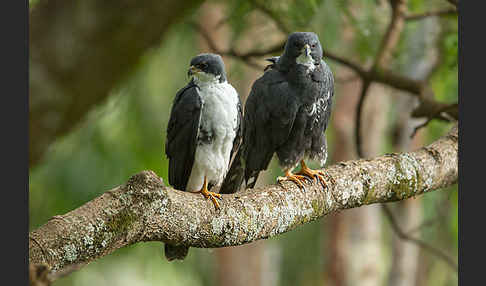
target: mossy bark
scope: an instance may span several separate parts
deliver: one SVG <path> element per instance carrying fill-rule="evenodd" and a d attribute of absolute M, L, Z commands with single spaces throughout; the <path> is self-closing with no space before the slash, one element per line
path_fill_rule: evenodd
<path fill-rule="evenodd" d="M 211 202 L 197 194 L 184 192 L 166 187 L 161 179 L 153 171 L 145 171 L 131 177 L 126 184 L 113 189 L 65 215 L 55 217 L 29 234 L 29 263 L 46 263 L 54 270 L 59 270 L 69 265 L 83 265 L 125 246 L 144 241 L 155 241 L 204 248 L 235 246 L 274 236 L 337 211 L 361 206 L 365 204 L 382 203 L 402 200 L 458 183 L 458 134 L 456 125 L 448 134 L 430 145 L 410 153 L 390 154 L 367 160 L 358 160 L 339 163 L 324 169 L 328 175 L 328 187 L 324 188 L 319 183 L 307 184 L 304 192 L 291 182 L 284 182 L 280 185 L 271 185 L 223 196 L 220 210 L 215 210 Z"/>

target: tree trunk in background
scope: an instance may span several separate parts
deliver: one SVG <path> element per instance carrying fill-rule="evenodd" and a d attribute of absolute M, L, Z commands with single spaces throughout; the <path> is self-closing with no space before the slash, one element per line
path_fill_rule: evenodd
<path fill-rule="evenodd" d="M 392 262 L 388 280 L 388 285 L 405 286 L 415 285 L 418 272 L 418 267 L 422 263 L 418 263 L 419 249 L 415 244 L 405 241 L 393 233 L 392 236 Z M 423 133 L 417 133 L 413 140 L 410 137 L 413 131 L 414 127 L 418 125 L 420 120 L 410 118 L 410 114 L 418 102 L 416 98 L 398 94 L 395 101 L 397 117 L 397 126 L 395 134 L 394 150 L 398 152 L 416 149 L 421 146 Z M 394 215 L 400 223 L 401 228 L 406 231 L 420 224 L 422 216 L 421 198 L 417 198 L 389 205 L 394 212 Z"/>
<path fill-rule="evenodd" d="M 339 85 L 339 94 L 336 96 L 333 109 L 331 122 L 334 132 L 334 141 L 332 153 L 329 157 L 335 162 L 348 160 L 356 156 L 353 143 L 353 133 L 354 117 L 349 115 L 355 114 L 355 107 L 358 101 L 358 91 L 360 87 L 359 80 L 354 80 Z M 328 240 L 328 245 L 323 247 L 324 251 L 323 255 L 328 257 L 324 270 L 325 280 L 329 282 L 329 285 L 338 286 L 342 286 L 346 285 L 346 267 L 345 238 L 349 235 L 347 234 L 348 228 L 346 227 L 347 221 L 346 211 L 331 216 L 327 219 L 329 230 L 323 232 L 329 235 Z M 353 73 L 341 67 L 334 72 L 342 78 L 347 78 Z"/>
<path fill-rule="evenodd" d="M 382 280 L 384 268 L 381 249 L 382 248 L 381 213 L 381 207 L 378 205 L 371 205 L 363 208 L 352 210 L 345 214 L 347 222 L 346 225 L 351 230 L 346 238 L 345 243 L 347 259 L 347 285 L 380 285 Z M 362 119 L 363 149 L 367 157 L 372 157 L 381 153 L 383 149 L 383 144 L 386 133 L 387 125 L 387 115 L 390 103 L 389 91 L 384 89 L 382 86 L 374 84 L 370 86 L 368 93 L 369 93 L 363 107 Z"/>
<path fill-rule="evenodd" d="M 278 267 L 279 263 L 274 261 L 276 257 L 271 253 L 275 253 L 278 257 L 278 246 L 272 245 L 267 241 L 259 241 L 254 243 L 238 247 L 220 248 L 214 250 L 216 257 L 217 280 L 217 285 L 223 286 L 270 285 L 268 286 L 277 285 L 278 271 L 271 267 Z M 200 24 L 209 34 L 219 48 L 226 50 L 230 45 L 231 34 L 228 25 L 217 26 L 227 15 L 224 4 L 205 2 L 200 9 Z M 242 101 L 244 103 L 249 93 L 252 84 L 262 73 L 246 66 L 240 63 L 241 69 L 237 77 L 231 78 L 231 67 L 238 63 L 231 58 L 223 56 L 226 71 L 228 75 L 228 80 L 237 90 Z M 246 37 L 245 40 L 238 42 L 238 48 L 245 50 L 253 48 L 248 45 L 252 42 L 246 40 L 252 37 Z M 200 37 L 199 45 L 202 52 L 211 52 L 206 40 Z M 262 174 L 258 184 L 268 184 L 267 180 L 268 175 Z M 254 28 L 248 28 L 247 33 L 251 34 L 256 32 Z"/>
<path fill-rule="evenodd" d="M 437 19 L 430 18 L 420 23 L 422 29 L 417 29 L 416 35 L 408 42 L 407 50 L 410 56 L 407 60 L 408 64 L 404 71 L 406 75 L 412 78 L 425 78 L 431 72 L 438 60 L 438 51 L 435 43 L 439 34 L 440 26 Z M 404 241 L 394 234 L 392 240 L 392 263 L 388 281 L 388 285 L 406 286 L 417 285 L 419 276 L 420 269 L 426 269 L 423 262 L 419 263 L 420 257 L 420 249 L 414 244 Z M 421 146 L 425 143 L 423 129 L 416 134 L 413 139 L 410 137 L 415 127 L 424 122 L 424 119 L 411 118 L 411 114 L 413 110 L 418 104 L 418 99 L 410 97 L 397 91 L 395 95 L 397 122 L 394 137 L 394 151 L 400 152 L 414 150 Z M 417 226 L 422 222 L 422 198 L 417 198 L 391 205 L 395 216 L 400 223 L 401 228 L 405 231 Z"/>
<path fill-rule="evenodd" d="M 347 211 L 330 217 L 329 244 L 325 249 L 325 255 L 329 255 L 325 274 L 331 285 L 339 286 L 344 285 L 379 285 L 383 266 L 379 264 L 381 260 L 381 214 L 379 206 L 367 206 L 359 209 Z M 334 106 L 332 123 L 335 131 L 334 148 L 331 158 L 336 162 L 356 158 L 356 152 L 354 142 L 354 125 L 355 107 L 358 101 L 361 86 L 360 81 L 356 80 L 340 84 L 338 99 Z M 368 98 L 364 106 L 363 119 L 363 133 L 367 135 L 363 140 L 365 153 L 371 156 L 380 153 L 381 144 L 386 125 L 386 117 L 389 98 L 377 84 L 370 87 Z M 336 72 L 341 79 L 349 76 L 345 70 L 341 69 Z"/>
<path fill-rule="evenodd" d="M 380 285 L 382 280 L 383 265 L 379 264 L 382 260 L 381 247 L 381 213 L 380 206 L 373 205 L 341 213 L 331 218 L 330 228 L 329 246 L 325 249 L 330 252 L 327 262 L 327 268 L 324 272 L 330 284 L 335 286 L 358 285 Z M 337 84 L 339 85 L 333 112 L 332 124 L 334 128 L 335 135 L 331 159 L 335 162 L 353 159 L 357 157 L 354 135 L 356 110 L 361 90 L 362 83 L 357 79 Z M 369 89 L 367 98 L 363 107 L 362 118 L 363 150 L 368 158 L 381 153 L 383 141 L 387 126 L 387 113 L 389 105 L 389 97 L 380 85 L 372 84 Z M 335 77 L 342 78 L 349 78 L 354 74 L 340 67 L 335 73 Z M 343 37 L 350 43 L 353 38 L 352 28 L 348 27 L 342 30 Z"/>
<path fill-rule="evenodd" d="M 271 243 L 265 240 L 261 240 L 247 245 L 235 247 L 216 249 L 215 251 L 217 258 L 217 285 L 224 286 L 228 285 L 235 286 L 242 286 L 253 285 L 257 286 L 278 285 L 279 264 L 279 247 L 276 243 Z"/>

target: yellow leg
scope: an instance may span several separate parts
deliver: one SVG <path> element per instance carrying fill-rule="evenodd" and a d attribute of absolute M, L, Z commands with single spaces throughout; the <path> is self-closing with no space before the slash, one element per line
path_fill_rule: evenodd
<path fill-rule="evenodd" d="M 286 170 L 285 172 L 285 176 L 283 177 L 278 177 L 277 180 L 279 183 L 285 180 L 289 180 L 297 184 L 301 189 L 305 189 L 305 187 L 303 183 L 307 178 L 307 177 L 292 173 L 291 170 Z"/>
<path fill-rule="evenodd" d="M 301 169 L 297 174 L 306 176 L 312 178 L 314 181 L 315 182 L 317 177 L 317 179 L 324 187 L 328 187 L 327 186 L 324 176 L 325 176 L 325 173 L 323 171 L 317 170 L 313 170 L 307 167 L 307 166 L 304 161 L 305 160 L 301 160 Z"/>
<path fill-rule="evenodd" d="M 201 193 L 206 199 L 210 198 L 217 209 L 221 208 L 216 198 L 221 199 L 221 195 L 220 194 L 208 191 L 207 186 L 207 179 L 205 175 L 204 180 L 203 186 L 202 189 L 197 193 Z"/>

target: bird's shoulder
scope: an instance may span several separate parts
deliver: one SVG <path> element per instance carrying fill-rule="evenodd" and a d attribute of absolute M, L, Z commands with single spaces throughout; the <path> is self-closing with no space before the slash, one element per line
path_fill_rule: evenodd
<path fill-rule="evenodd" d="M 289 92 L 287 80 L 281 72 L 275 69 L 270 69 L 264 73 L 264 74 L 253 83 L 251 90 L 245 105 L 245 110 L 254 109 L 272 109 L 276 105 L 283 104 L 288 96 Z"/>
<path fill-rule="evenodd" d="M 199 120 L 199 111 L 201 110 L 202 102 L 197 85 L 190 83 L 182 88 L 177 92 L 175 97 L 173 103 L 168 124 L 167 128 L 168 138 L 168 144 L 178 131 L 183 126 L 195 120 Z"/>
<path fill-rule="evenodd" d="M 281 71 L 275 66 L 270 65 L 270 66 L 264 73 L 256 82 L 256 83 L 261 84 L 267 84 L 267 85 L 280 83 L 288 81 L 286 80 L 285 74 Z"/>
<path fill-rule="evenodd" d="M 256 80 L 253 84 L 248 98 L 250 101 L 258 99 L 265 101 L 266 97 L 278 97 L 282 95 L 282 91 L 284 94 L 288 87 L 288 82 L 285 76 L 282 72 L 275 68 L 271 68 L 264 72 L 264 74 Z"/>
<path fill-rule="evenodd" d="M 196 103 L 200 100 L 199 87 L 191 81 L 185 86 L 177 91 L 176 95 L 174 99 L 173 106 L 174 107 L 182 101 L 186 103 L 188 102 L 192 102 Z"/>

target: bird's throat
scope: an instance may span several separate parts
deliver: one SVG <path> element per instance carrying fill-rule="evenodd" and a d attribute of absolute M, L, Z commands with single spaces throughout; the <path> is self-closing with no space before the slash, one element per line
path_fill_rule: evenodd
<path fill-rule="evenodd" d="M 221 76 L 216 76 L 210 73 L 200 72 L 199 72 L 195 74 L 194 73 L 193 77 L 195 84 L 199 86 L 204 85 L 213 85 L 219 83 L 220 77 Z"/>
<path fill-rule="evenodd" d="M 296 63 L 307 67 L 307 71 L 310 72 L 314 70 L 316 66 L 314 60 L 310 54 L 306 55 L 306 53 L 303 53 L 296 58 Z"/>

